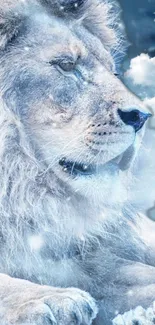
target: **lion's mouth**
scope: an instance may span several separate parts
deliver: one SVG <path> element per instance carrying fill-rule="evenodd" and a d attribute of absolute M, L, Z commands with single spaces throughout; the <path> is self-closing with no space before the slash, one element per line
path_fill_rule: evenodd
<path fill-rule="evenodd" d="M 63 171 L 75 176 L 78 175 L 85 175 L 85 176 L 94 174 L 96 170 L 96 166 L 92 164 L 80 163 L 72 161 L 67 160 L 66 158 L 62 158 L 59 162 L 59 165 L 63 167 Z"/>
<path fill-rule="evenodd" d="M 69 160 L 68 161 L 65 157 L 59 160 L 59 165 L 62 167 L 63 171 L 71 175 L 72 176 L 90 176 L 94 174 L 102 172 L 105 167 L 108 167 L 115 166 L 115 170 L 125 170 L 129 168 L 134 155 L 134 146 L 130 146 L 127 150 L 105 164 L 95 164 L 81 163 Z"/>

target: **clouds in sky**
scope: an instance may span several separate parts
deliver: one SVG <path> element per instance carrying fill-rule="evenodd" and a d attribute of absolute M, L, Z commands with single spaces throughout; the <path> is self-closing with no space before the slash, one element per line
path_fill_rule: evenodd
<path fill-rule="evenodd" d="M 154 88 L 155 88 L 155 56 L 154 58 L 150 58 L 148 54 L 143 54 L 143 53 L 138 56 L 132 59 L 130 63 L 130 67 L 126 74 L 125 73 L 126 78 L 130 78 L 132 80 L 133 84 L 143 86 L 150 86 Z"/>
<path fill-rule="evenodd" d="M 130 61 L 130 65 L 128 70 L 125 73 L 124 78 L 125 82 L 133 92 L 134 92 L 142 98 L 150 110 L 152 114 L 155 114 L 155 57 L 151 58 L 148 54 L 143 53 L 138 56 L 134 58 Z M 151 127 L 155 128 L 155 116 L 151 121 L 150 127 Z"/>

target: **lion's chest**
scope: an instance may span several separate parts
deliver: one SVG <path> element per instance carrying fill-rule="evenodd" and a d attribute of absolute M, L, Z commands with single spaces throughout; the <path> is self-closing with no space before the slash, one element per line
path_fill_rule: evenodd
<path fill-rule="evenodd" d="M 14 247 L 13 251 L 10 247 L 4 247 L 5 257 L 1 257 L 3 261 L 1 264 L 1 268 L 0 272 L 4 272 L 13 276 L 26 279 L 43 284 L 46 284 L 56 286 L 69 286 L 75 284 L 75 274 L 77 274 L 77 269 L 78 267 L 75 261 L 78 259 L 79 251 L 74 243 L 71 243 L 67 238 L 59 237 L 58 234 L 53 235 L 49 232 L 42 232 L 33 234 L 28 232 L 25 236 L 23 242 L 14 243 Z"/>
<path fill-rule="evenodd" d="M 47 209 L 42 209 L 42 213 L 38 223 L 34 225 L 33 221 L 28 223 L 24 222 L 18 232 L 16 225 L 11 228 L 11 236 L 8 236 L 7 241 L 3 240 L 3 253 L 0 257 L 0 272 L 21 278 L 27 279 L 35 282 L 57 286 L 77 286 L 77 274 L 81 274 L 82 278 L 84 275 L 84 268 L 81 265 L 82 262 L 84 267 L 83 252 L 83 251 L 88 249 L 88 234 L 92 228 L 92 224 L 86 215 L 86 209 L 82 209 L 80 204 L 80 214 L 78 208 L 74 208 L 67 203 L 60 206 L 57 206 L 54 212 L 50 204 L 46 205 Z M 90 217 L 92 212 L 87 206 L 87 213 Z"/>

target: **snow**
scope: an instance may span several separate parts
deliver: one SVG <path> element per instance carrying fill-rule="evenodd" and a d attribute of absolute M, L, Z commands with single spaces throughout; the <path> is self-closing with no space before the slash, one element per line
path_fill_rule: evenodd
<path fill-rule="evenodd" d="M 44 243 L 43 239 L 41 235 L 32 235 L 34 236 L 30 236 L 28 239 L 29 244 L 32 251 L 40 250 Z"/>
<path fill-rule="evenodd" d="M 150 307 L 145 310 L 142 306 L 139 306 L 135 309 L 127 312 L 122 315 L 119 314 L 113 321 L 113 325 L 137 325 L 150 325 L 154 324 L 155 314 L 155 301 Z"/>

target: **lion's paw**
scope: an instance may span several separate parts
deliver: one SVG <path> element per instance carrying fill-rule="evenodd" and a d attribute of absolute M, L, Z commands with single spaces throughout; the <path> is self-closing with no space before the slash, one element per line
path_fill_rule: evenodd
<path fill-rule="evenodd" d="M 49 295 L 41 298 L 35 301 L 30 301 L 17 308 L 16 312 L 14 315 L 14 321 L 11 316 L 11 322 L 7 322 L 7 325 L 13 324 L 25 325 L 53 325 L 71 325 L 75 324 L 79 325 L 81 324 L 90 325 L 97 314 L 97 308 L 94 299 L 87 293 L 79 289 L 69 288 L 70 289 L 58 290 L 52 292 L 54 293 Z"/>
<path fill-rule="evenodd" d="M 152 306 L 147 309 L 142 308 L 144 307 L 139 306 L 134 310 L 130 310 L 130 311 L 125 313 L 122 315 L 118 315 L 113 321 L 113 325 L 155 325 L 155 301 Z"/>

